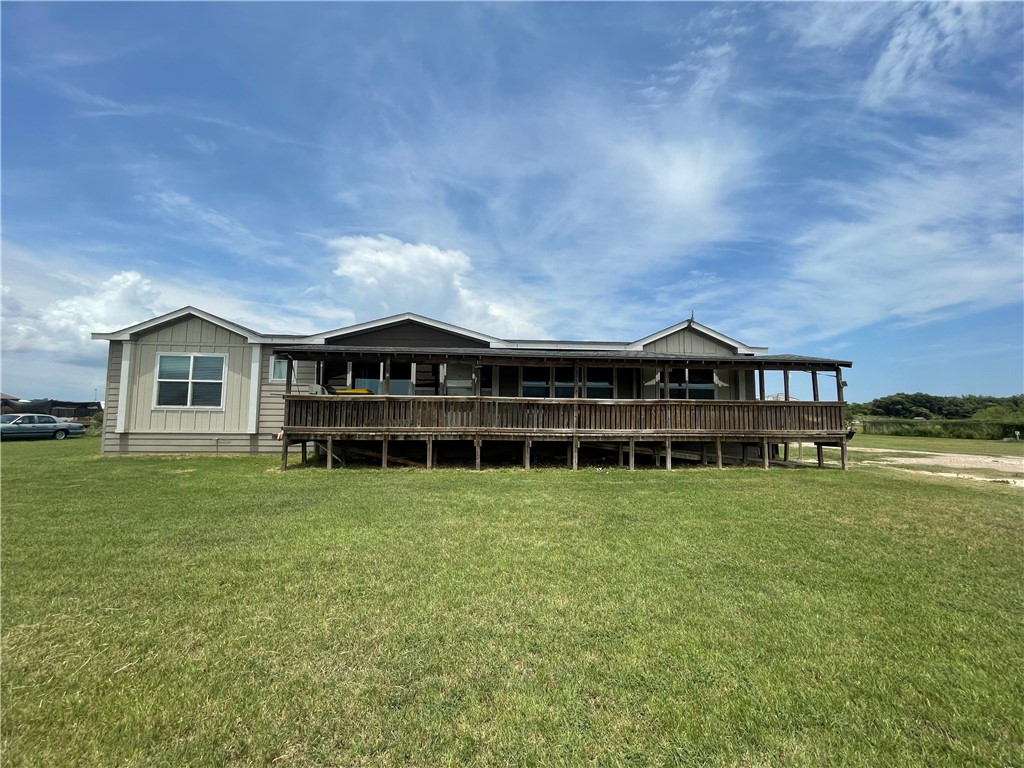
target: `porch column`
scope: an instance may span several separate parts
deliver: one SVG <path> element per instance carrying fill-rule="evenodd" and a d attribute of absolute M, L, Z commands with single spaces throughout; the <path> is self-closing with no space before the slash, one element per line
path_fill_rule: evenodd
<path fill-rule="evenodd" d="M 811 371 L 812 381 L 812 385 L 813 401 L 818 402 L 820 399 L 819 394 L 818 379 L 816 370 Z"/>
<path fill-rule="evenodd" d="M 663 391 L 662 395 L 663 399 L 669 399 L 670 395 L 669 388 L 670 383 L 669 379 L 670 375 L 670 368 L 668 365 L 664 365 L 662 371 L 663 387 Z"/>
<path fill-rule="evenodd" d="M 765 374 L 763 366 L 759 366 L 758 371 L 758 381 L 760 393 L 759 394 L 759 399 L 762 401 L 766 400 L 765 381 Z"/>
<path fill-rule="evenodd" d="M 783 373 L 784 395 L 784 399 L 789 402 L 790 399 L 790 390 L 789 371 L 785 370 Z"/>
<path fill-rule="evenodd" d="M 286 383 L 285 394 L 291 394 L 292 390 L 292 382 L 294 370 L 294 364 L 293 360 L 289 358 L 286 363 Z"/>
<path fill-rule="evenodd" d="M 580 397 L 581 375 L 581 366 L 578 364 L 574 364 L 573 369 L 573 398 L 576 399 Z"/>
<path fill-rule="evenodd" d="M 836 366 L 835 370 L 837 391 L 837 402 L 844 402 L 844 383 L 842 377 L 842 372 L 840 366 Z"/>
<path fill-rule="evenodd" d="M 384 374 L 382 390 L 382 394 L 386 396 L 390 394 L 391 363 L 391 358 L 386 358 L 384 362 Z"/>

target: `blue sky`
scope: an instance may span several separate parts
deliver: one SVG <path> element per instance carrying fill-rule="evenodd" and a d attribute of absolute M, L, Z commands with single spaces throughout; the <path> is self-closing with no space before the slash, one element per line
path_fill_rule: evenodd
<path fill-rule="evenodd" d="M 26 397 L 89 399 L 102 387 L 106 345 L 88 338 L 190 304 L 265 332 L 313 332 L 409 310 L 503 337 L 633 340 L 691 316 L 746 343 L 785 352 L 854 360 L 846 396 L 858 402 L 900 390 L 1007 395 L 1024 391 L 1024 155 L 1024 7 L 1020 4 L 550 4 L 4 3 L 2 8 L 3 391 Z"/>

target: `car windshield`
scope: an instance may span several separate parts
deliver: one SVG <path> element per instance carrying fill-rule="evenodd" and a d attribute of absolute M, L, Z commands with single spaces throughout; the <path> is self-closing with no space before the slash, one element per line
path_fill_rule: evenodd
<path fill-rule="evenodd" d="M 15 415 L 7 414 L 0 416 L 0 423 L 11 423 L 18 417 Z"/>

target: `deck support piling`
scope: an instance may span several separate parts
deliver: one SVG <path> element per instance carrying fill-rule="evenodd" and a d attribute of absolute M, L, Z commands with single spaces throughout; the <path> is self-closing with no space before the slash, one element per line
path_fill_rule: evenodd
<path fill-rule="evenodd" d="M 529 470 L 531 467 L 531 439 L 525 439 L 523 446 L 523 463 L 524 469 Z"/>
<path fill-rule="evenodd" d="M 327 441 L 327 469 L 333 469 L 334 465 L 334 440 L 333 436 L 328 436 Z"/>
<path fill-rule="evenodd" d="M 284 471 L 288 469 L 287 463 L 288 457 L 289 441 L 287 437 L 282 437 L 282 449 L 281 470 Z"/>
<path fill-rule="evenodd" d="M 769 469 L 769 461 L 770 457 L 769 454 L 770 448 L 769 444 L 767 440 L 763 440 L 762 443 L 761 448 L 763 465 L 763 469 Z"/>
<path fill-rule="evenodd" d="M 571 459 L 572 457 L 571 467 L 574 471 L 578 469 L 579 447 L 579 437 L 573 437 L 571 449 L 572 453 Z"/>
<path fill-rule="evenodd" d="M 426 440 L 426 469 L 433 469 L 433 436 L 428 436 Z"/>
<path fill-rule="evenodd" d="M 784 444 L 783 454 L 783 458 L 784 462 L 788 463 L 790 459 L 790 444 L 788 440 Z"/>
<path fill-rule="evenodd" d="M 382 440 L 382 444 L 381 469 L 387 469 L 388 465 L 388 438 L 384 437 Z"/>
<path fill-rule="evenodd" d="M 481 470 L 481 464 L 482 442 L 481 438 L 474 438 L 475 456 L 475 468 L 477 471 Z"/>
<path fill-rule="evenodd" d="M 840 441 L 841 459 L 841 465 L 843 470 L 849 470 L 848 461 L 847 442 L 845 439 Z"/>
<path fill-rule="evenodd" d="M 308 464 L 308 443 L 304 439 L 301 443 L 301 462 L 304 467 Z"/>
<path fill-rule="evenodd" d="M 666 438 L 665 443 L 665 470 L 672 470 L 672 442 L 671 438 Z"/>
<path fill-rule="evenodd" d="M 716 463 L 718 469 L 723 469 L 723 460 L 721 439 L 717 437 L 715 441 L 716 455 Z"/>
<path fill-rule="evenodd" d="M 635 468 L 635 439 L 630 437 L 629 442 L 629 470 L 634 472 Z"/>
<path fill-rule="evenodd" d="M 624 466 L 624 445 L 620 442 L 617 446 L 617 466 L 620 468 Z"/>
<path fill-rule="evenodd" d="M 824 464 L 823 449 L 822 445 L 818 444 L 816 445 L 817 459 L 817 464 L 819 468 L 823 468 Z"/>

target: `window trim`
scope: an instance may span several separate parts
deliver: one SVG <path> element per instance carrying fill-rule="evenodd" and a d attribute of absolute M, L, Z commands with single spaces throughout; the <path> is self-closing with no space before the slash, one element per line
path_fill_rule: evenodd
<path fill-rule="evenodd" d="M 274 377 L 275 362 L 279 361 L 287 363 L 286 358 L 280 358 L 271 354 L 268 375 L 268 383 L 277 384 L 286 384 L 287 374 L 283 377 L 279 378 Z M 297 384 L 298 363 L 292 365 L 292 385 Z"/>
<path fill-rule="evenodd" d="M 154 371 L 153 410 L 180 411 L 195 411 L 216 412 L 225 410 L 226 389 L 228 372 L 228 353 L 164 352 L 157 352 Z M 184 382 L 188 383 L 188 391 L 187 402 L 191 402 L 193 393 L 192 384 L 197 383 L 219 383 L 221 387 L 219 404 L 215 406 L 177 405 L 159 405 L 159 391 L 161 382 Z M 160 360 L 164 357 L 189 357 L 189 379 L 160 379 Z M 222 359 L 222 376 L 221 380 L 201 379 L 193 379 L 194 360 L 198 357 L 216 357 Z"/>

